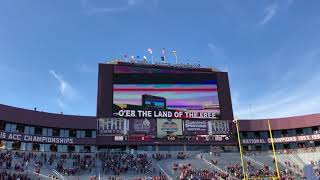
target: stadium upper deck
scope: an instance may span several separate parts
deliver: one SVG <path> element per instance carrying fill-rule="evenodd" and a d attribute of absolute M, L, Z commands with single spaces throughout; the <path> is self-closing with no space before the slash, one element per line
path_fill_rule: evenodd
<path fill-rule="evenodd" d="M 272 126 L 274 142 L 276 143 L 276 149 L 290 149 L 303 148 L 316 147 L 320 146 L 320 114 L 312 114 L 310 115 L 298 116 L 292 117 L 278 118 L 270 119 L 271 125 Z M 244 150 L 269 150 L 271 149 L 269 136 L 269 132 L 268 128 L 267 119 L 258 119 L 256 120 L 244 120 L 240 121 L 241 137 L 243 140 Z"/>

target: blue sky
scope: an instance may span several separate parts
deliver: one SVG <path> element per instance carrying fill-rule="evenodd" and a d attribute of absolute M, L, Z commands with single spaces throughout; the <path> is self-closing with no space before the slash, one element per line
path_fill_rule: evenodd
<path fill-rule="evenodd" d="M 97 64 L 113 58 L 118 58 L 122 53 L 144 56 L 148 47 L 153 48 L 155 58 L 160 56 L 162 46 L 169 50 L 175 48 L 180 61 L 192 63 L 200 61 L 203 66 L 214 66 L 221 70 L 229 72 L 230 83 L 235 116 L 242 118 L 267 118 L 316 113 L 320 112 L 320 63 L 320 35 L 320 1 L 268 0 L 261 1 L 251 0 L 245 1 L 205 0 L 201 1 L 167 0 L 52 0 L 9 1 L 0 0 L 0 103 L 31 109 L 35 107 L 42 111 L 70 114 L 95 115 L 96 109 L 97 79 Z M 174 58 L 169 56 L 169 61 L 173 62 Z"/>

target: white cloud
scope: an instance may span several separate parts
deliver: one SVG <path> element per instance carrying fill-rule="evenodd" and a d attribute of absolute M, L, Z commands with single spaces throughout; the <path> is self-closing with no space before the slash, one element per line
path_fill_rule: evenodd
<path fill-rule="evenodd" d="M 63 110 L 66 108 L 66 104 L 59 98 L 57 98 L 57 100 L 56 100 L 58 105 L 62 111 Z"/>
<path fill-rule="evenodd" d="M 271 21 L 271 19 L 276 15 L 278 8 L 278 4 L 276 3 L 274 3 L 268 6 L 264 9 L 264 15 L 263 19 L 258 23 L 263 26 L 264 25 Z"/>
<path fill-rule="evenodd" d="M 122 4 L 123 5 L 121 5 L 117 7 L 93 7 L 92 3 L 88 3 L 90 2 L 87 0 L 82 0 L 81 3 L 82 8 L 84 9 L 86 13 L 91 14 L 108 13 L 114 13 L 119 12 L 126 11 L 135 6 L 144 2 L 146 0 L 124 0 Z"/>
<path fill-rule="evenodd" d="M 320 66 L 317 65 L 316 60 L 320 58 L 320 50 L 312 50 L 300 57 L 298 63 L 290 67 L 288 71 L 284 73 L 285 77 L 279 76 L 278 81 L 279 81 L 273 89 L 260 97 L 252 100 L 246 99 L 242 101 L 247 103 L 241 105 L 241 100 L 238 96 L 236 99 L 238 104 L 234 104 L 234 108 L 235 116 L 245 119 L 258 118 L 265 118 L 282 117 L 316 113 L 320 113 L 320 106 L 318 106 L 320 99 L 320 79 Z"/>
<path fill-rule="evenodd" d="M 281 1 L 275 1 L 271 4 L 264 8 L 263 15 L 264 15 L 263 18 L 259 21 L 258 25 L 263 26 L 267 24 L 278 14 L 279 14 L 279 11 L 283 11 L 282 12 L 287 10 L 293 5 L 294 1 L 295 0 L 285 0 Z"/>
<path fill-rule="evenodd" d="M 54 70 L 50 70 L 49 73 L 58 81 L 59 85 L 59 91 L 62 97 L 69 100 L 73 100 L 77 97 L 77 93 L 75 89 L 66 81 L 65 81 L 61 75 L 57 74 Z"/>

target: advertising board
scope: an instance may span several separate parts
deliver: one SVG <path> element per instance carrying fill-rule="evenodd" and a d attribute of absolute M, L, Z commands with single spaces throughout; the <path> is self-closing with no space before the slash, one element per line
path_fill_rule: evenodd
<path fill-rule="evenodd" d="M 162 136 L 173 135 L 173 136 L 178 135 L 182 135 L 182 123 L 181 119 L 172 119 L 162 118 L 158 118 L 157 121 L 157 134 L 158 136 Z"/>

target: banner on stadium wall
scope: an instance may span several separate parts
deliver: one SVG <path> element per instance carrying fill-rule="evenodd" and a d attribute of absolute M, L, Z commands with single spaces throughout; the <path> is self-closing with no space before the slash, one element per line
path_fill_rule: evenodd
<path fill-rule="evenodd" d="M 185 120 L 184 123 L 184 134 L 189 135 L 204 135 L 208 134 L 208 121 L 202 120 Z"/>
<path fill-rule="evenodd" d="M 15 141 L 22 141 L 39 143 L 43 143 L 62 144 L 74 144 L 74 138 L 70 138 L 54 137 L 41 136 L 35 135 L 31 135 L 16 133 L 0 132 L 0 139 Z"/>
<path fill-rule="evenodd" d="M 182 123 L 181 119 L 174 119 L 158 118 L 157 121 L 157 135 L 159 136 L 176 135 L 182 135 Z"/>
<path fill-rule="evenodd" d="M 124 118 L 102 118 L 98 119 L 98 133 L 101 134 L 127 134 L 128 128 L 128 120 Z"/>
<path fill-rule="evenodd" d="M 289 137 L 273 138 L 274 143 L 282 143 L 295 142 L 304 141 L 319 140 L 320 138 L 320 134 L 313 134 L 315 135 L 311 135 L 295 136 Z M 262 144 L 271 143 L 271 138 L 267 138 L 269 139 L 242 139 L 242 143 L 245 144 Z"/>
<path fill-rule="evenodd" d="M 228 134 L 229 132 L 229 125 L 228 121 L 224 120 L 213 120 L 208 122 L 209 130 L 209 134 L 211 135 L 224 134 Z"/>
<path fill-rule="evenodd" d="M 129 119 L 129 133 L 132 134 L 155 134 L 156 129 L 155 124 L 156 123 L 154 118 L 143 118 L 141 119 Z"/>

